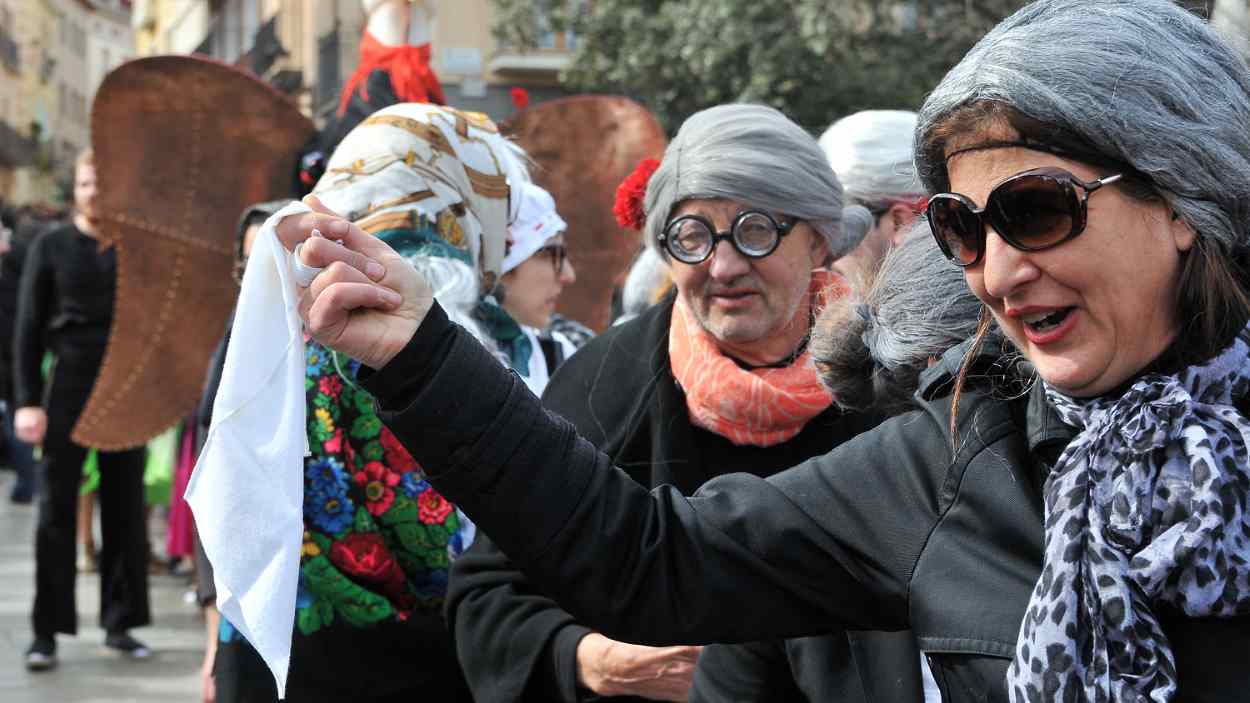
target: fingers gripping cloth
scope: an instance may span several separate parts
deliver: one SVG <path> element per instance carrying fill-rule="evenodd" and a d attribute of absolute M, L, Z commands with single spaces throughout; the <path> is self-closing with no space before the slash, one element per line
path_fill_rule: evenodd
<path fill-rule="evenodd" d="M 316 267 L 305 264 L 300 257 L 300 252 L 304 242 L 298 243 L 292 253 L 292 267 L 293 279 L 296 284 L 301 287 L 306 288 L 310 286 L 313 280 L 323 269 L 323 267 Z M 319 230 L 315 229 L 311 232 L 313 237 L 323 237 Z"/>
<path fill-rule="evenodd" d="M 306 426 L 304 346 L 292 258 L 276 237 L 276 226 L 284 217 L 311 211 L 299 201 L 287 206 L 267 220 L 257 238 L 246 269 L 209 433 L 185 495 L 192 509 L 205 552 L 213 566 L 218 609 L 259 653 L 275 677 L 279 698 L 284 698 L 293 630 L 303 526 L 303 461 L 309 451 Z"/>

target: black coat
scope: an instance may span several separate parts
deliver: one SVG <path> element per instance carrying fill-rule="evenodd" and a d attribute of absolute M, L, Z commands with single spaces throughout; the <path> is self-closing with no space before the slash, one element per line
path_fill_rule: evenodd
<path fill-rule="evenodd" d="M 826 451 L 875 425 L 878 418 L 863 414 L 845 414 L 832 407 L 812 420 L 793 440 L 770 448 L 738 446 L 689 422 L 685 397 L 671 375 L 668 347 L 671 298 L 628 323 L 608 330 L 568 360 L 547 386 L 543 405 L 572 422 L 578 431 L 642 486 L 668 485 L 688 494 L 716 475 L 742 470 L 764 477 Z M 576 686 L 576 646 L 591 631 L 534 586 L 485 535 L 480 533 L 473 547 L 454 563 L 448 594 L 448 621 L 455 635 L 458 654 L 478 701 L 554 700 L 565 701 L 587 700 L 591 695 Z M 818 672 L 826 690 L 836 691 L 838 700 L 919 700 L 918 652 L 909 633 L 857 633 L 849 637 L 842 632 L 821 639 L 830 654 L 829 666 Z M 787 701 L 798 696 L 785 660 L 769 668 L 771 682 Z M 730 679 L 735 671 L 701 671 L 700 676 L 715 680 Z M 731 695 L 720 700 L 742 700 Z"/>
<path fill-rule="evenodd" d="M 1005 677 L 1032 588 L 1039 577 L 1043 543 L 1042 482 L 1073 431 L 1058 421 L 1039 391 L 1013 401 L 969 389 L 963 395 L 952 441 L 948 375 L 932 374 L 922 390 L 919 410 L 896 417 L 821 456 L 766 479 L 739 473 L 714 479 L 688 499 L 668 486 L 646 491 L 576 433 L 575 428 L 544 409 L 436 307 L 406 348 L 367 384 L 379 395 L 386 423 L 423 465 L 433 486 L 463 509 L 558 602 L 610 637 L 656 645 L 803 636 L 843 627 L 914 630 L 947 703 L 1007 700 Z M 1238 701 L 1250 687 L 1250 619 L 1193 619 L 1159 613 L 1177 659 L 1181 701 Z M 465 379 L 473 379 L 473 393 L 464 393 Z"/>

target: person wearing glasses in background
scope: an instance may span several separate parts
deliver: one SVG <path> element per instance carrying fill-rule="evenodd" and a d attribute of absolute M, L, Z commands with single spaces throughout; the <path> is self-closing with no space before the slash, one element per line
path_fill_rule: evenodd
<path fill-rule="evenodd" d="M 378 370 L 366 383 L 382 392 L 382 417 L 422 463 L 432 484 L 451 498 L 554 598 L 595 628 L 621 639 L 651 644 L 801 635 L 832 627 L 912 627 L 930 661 L 944 701 L 1225 701 L 1243 698 L 1250 683 L 1250 217 L 1250 71 L 1241 55 L 1200 18 L 1168 0 L 1038 0 L 998 24 L 931 92 L 919 113 L 915 158 L 927 189 L 933 235 L 984 307 L 977 340 L 993 325 L 1032 364 L 1037 380 L 1024 396 L 997 393 L 991 370 L 965 365 L 906 413 L 816 459 L 766 479 L 740 474 L 714 479 L 689 499 L 668 488 L 646 492 L 527 395 L 446 322 L 415 275 L 387 281 L 403 300 L 354 312 L 334 303 L 336 276 L 314 282 L 308 300 L 325 321 L 311 329 Z M 346 248 L 388 262 L 388 252 L 353 234 Z M 288 247 L 308 235 L 288 225 L 283 236 Z M 970 361 L 978 344 L 952 350 Z M 361 334 L 386 327 L 385 340 Z"/>
<path fill-rule="evenodd" d="M 646 229 L 648 245 L 668 262 L 677 291 L 632 320 L 603 333 L 567 361 L 545 391 L 544 406 L 568 420 L 642 487 L 669 484 L 686 493 L 715 475 L 743 470 L 762 476 L 825 452 L 876 424 L 876 416 L 839 411 L 821 386 L 806 350 L 814 314 L 831 280 L 827 265 L 858 242 L 842 233 L 846 218 L 869 218 L 861 208 L 844 209 L 839 182 L 813 138 L 775 109 L 752 105 L 725 105 L 703 111 L 686 120 L 648 183 L 645 169 L 628 178 L 618 201 L 632 227 Z M 499 535 L 480 532 L 474 545 L 453 564 L 447 611 L 462 666 L 478 701 L 687 700 L 699 646 L 649 647 L 615 640 L 561 608 L 541 586 L 531 581 L 490 541 Z M 919 700 L 918 653 L 909 633 L 841 634 L 839 690 L 847 700 Z M 477 384 L 466 376 L 465 389 Z"/>
<path fill-rule="evenodd" d="M 556 210 L 553 196 L 538 186 L 527 182 L 514 187 L 513 198 L 520 198 L 517 220 L 509 226 L 510 239 L 508 252 L 501 265 L 501 275 L 493 290 L 479 305 L 475 314 L 496 343 L 506 363 L 522 377 L 531 391 L 540 396 L 557 367 L 577 349 L 574 341 L 549 327 L 563 288 L 576 281 L 576 273 L 568 254 L 563 233 L 567 226 Z"/>

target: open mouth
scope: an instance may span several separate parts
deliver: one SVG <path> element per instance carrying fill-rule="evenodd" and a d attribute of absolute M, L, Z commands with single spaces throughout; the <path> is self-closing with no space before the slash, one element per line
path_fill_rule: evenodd
<path fill-rule="evenodd" d="M 1066 308 L 1062 308 L 1050 313 L 1040 313 L 1023 316 L 1022 321 L 1027 328 L 1039 334 L 1045 333 L 1056 328 L 1064 322 L 1074 309 L 1072 306 Z"/>

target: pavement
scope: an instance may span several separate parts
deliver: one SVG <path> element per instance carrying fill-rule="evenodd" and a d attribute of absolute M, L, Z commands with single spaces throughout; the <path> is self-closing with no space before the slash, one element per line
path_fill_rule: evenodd
<path fill-rule="evenodd" d="M 34 570 L 33 541 L 36 511 L 34 505 L 14 505 L 7 500 L 14 476 L 11 471 L 0 472 L 0 577 L 0 703 L 130 703 L 199 701 L 199 672 L 204 646 L 204 626 L 196 607 L 183 601 L 188 588 L 186 578 L 158 574 L 149 577 L 153 625 L 132 631 L 153 650 L 153 657 L 142 661 L 127 660 L 103 648 L 104 632 L 98 627 L 99 601 L 99 582 L 97 574 L 79 574 L 76 585 L 80 628 L 77 637 L 58 636 L 58 667 L 52 671 L 35 674 L 25 671 L 23 655 L 30 641 L 29 612 L 33 597 Z M 154 532 L 159 529 L 159 521 L 154 521 Z M 155 543 L 163 546 L 163 535 Z"/>

